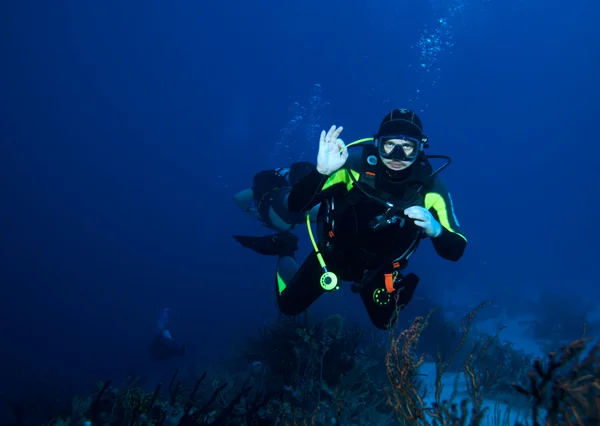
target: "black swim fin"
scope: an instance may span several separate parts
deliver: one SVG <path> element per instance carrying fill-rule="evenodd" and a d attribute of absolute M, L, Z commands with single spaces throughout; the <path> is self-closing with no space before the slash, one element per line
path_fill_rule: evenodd
<path fill-rule="evenodd" d="M 260 237 L 246 236 L 239 236 L 235 235 L 232 237 L 243 246 L 251 249 L 260 254 L 267 255 L 280 255 L 288 252 L 291 254 L 298 249 L 298 237 L 290 232 L 283 232 Z"/>
<path fill-rule="evenodd" d="M 420 279 L 415 273 L 410 273 L 405 276 L 398 282 L 395 283 L 396 290 L 399 290 L 398 303 L 400 305 L 408 305 L 412 299 L 416 289 L 419 283 Z"/>

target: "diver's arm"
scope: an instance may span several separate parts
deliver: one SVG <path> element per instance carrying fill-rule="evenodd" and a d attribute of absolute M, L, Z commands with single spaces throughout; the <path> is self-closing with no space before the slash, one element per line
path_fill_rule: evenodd
<path fill-rule="evenodd" d="M 450 195 L 446 188 L 440 180 L 436 178 L 432 190 L 427 193 L 425 200 L 426 206 L 435 218 L 442 226 L 442 231 L 439 236 L 431 238 L 434 248 L 440 257 L 452 261 L 458 261 L 463 255 L 467 244 L 467 240 L 461 230 L 456 217 Z"/>
<path fill-rule="evenodd" d="M 461 234 L 455 233 L 450 231 L 443 226 L 442 227 L 442 233 L 437 237 L 431 238 L 434 248 L 440 257 L 452 261 L 458 261 L 463 255 L 466 248 L 467 242 Z"/>
<path fill-rule="evenodd" d="M 349 174 L 349 169 L 356 170 L 361 165 L 362 153 L 362 149 L 357 149 L 348 156 L 345 166 L 329 175 L 325 175 L 318 172 L 315 167 L 304 177 L 292 186 L 288 199 L 288 209 L 292 212 L 307 212 L 324 200 L 346 193 L 352 184 L 351 178 Z"/>
<path fill-rule="evenodd" d="M 294 185 L 289 194 L 287 201 L 288 208 L 290 212 L 304 212 L 308 211 L 324 200 L 343 192 L 345 189 L 344 179 L 340 179 L 341 174 L 347 173 L 345 169 L 341 169 L 329 176 L 321 174 L 315 169 Z"/>

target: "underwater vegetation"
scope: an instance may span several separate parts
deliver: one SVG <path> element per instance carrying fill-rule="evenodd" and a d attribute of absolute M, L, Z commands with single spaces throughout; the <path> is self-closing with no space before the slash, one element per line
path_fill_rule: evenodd
<path fill-rule="evenodd" d="M 489 304 L 483 303 L 466 315 L 460 324 L 447 323 L 435 329 L 436 342 L 423 345 L 421 341 L 438 313 L 435 309 L 426 315 L 417 317 L 406 327 L 397 327 L 387 337 L 370 333 L 357 326 L 346 326 L 340 316 L 336 315 L 315 324 L 284 317 L 262 327 L 259 336 L 248 341 L 220 378 L 207 372 L 188 378 L 176 370 L 169 382 L 146 390 L 135 378 L 117 386 L 110 381 L 100 382 L 89 395 L 75 397 L 69 410 L 45 421 L 47 425 L 308 425 L 388 425 L 449 426 L 600 425 L 600 343 L 591 342 L 584 332 L 582 337 L 550 352 L 542 359 L 534 359 L 499 339 L 500 330 L 494 336 L 470 331 L 478 312 Z M 449 397 L 442 390 L 448 376 L 455 377 L 453 391 Z M 425 377 L 421 369 L 426 363 L 435 365 L 433 377 Z M 507 405 L 521 408 L 518 419 L 509 412 Z M 34 424 L 22 415 L 17 424 L 23 425 Z M 489 409 L 489 400 L 506 402 Z M 461 390 L 458 385 L 458 378 L 466 384 Z"/>
<path fill-rule="evenodd" d="M 424 403 L 424 396 L 415 379 L 424 360 L 424 355 L 417 355 L 415 349 L 420 337 L 428 322 L 428 317 L 417 317 L 411 326 L 393 339 L 385 361 L 392 390 L 389 394 L 388 401 L 397 415 L 400 425 L 468 425 L 475 426 L 483 424 L 488 409 L 483 406 L 484 395 L 498 386 L 505 387 L 508 378 L 515 380 L 511 385 L 514 391 L 528 399 L 531 408 L 521 421 L 513 422 L 513 426 L 530 425 L 600 425 L 600 341 L 585 351 L 589 340 L 585 336 L 561 347 L 557 351 L 548 353 L 545 359 L 535 359 L 523 377 L 522 366 L 506 369 L 506 354 L 489 352 L 498 336 L 491 336 L 475 343 L 464 361 L 463 373 L 467 383 L 467 396 L 456 402 L 454 393 L 451 400 L 441 400 L 442 379 L 457 352 L 467 343 L 467 336 L 476 314 L 486 304 L 482 304 L 469 313 L 463 320 L 460 326 L 462 337 L 458 343 L 445 354 L 438 351 L 435 362 L 436 372 L 433 401 L 429 406 Z M 496 410 L 486 424 L 511 426 L 509 413 Z"/>

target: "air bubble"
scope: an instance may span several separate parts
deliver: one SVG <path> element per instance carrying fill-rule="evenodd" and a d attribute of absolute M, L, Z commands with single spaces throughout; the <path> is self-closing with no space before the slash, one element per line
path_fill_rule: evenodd
<path fill-rule="evenodd" d="M 322 86 L 319 84 L 314 84 L 313 89 L 305 107 L 297 101 L 292 103 L 288 110 L 292 116 L 284 127 L 279 130 L 279 137 L 275 145 L 274 156 L 278 162 L 283 162 L 287 163 L 291 161 L 308 160 L 313 161 L 317 153 L 319 136 L 324 125 L 322 116 L 323 110 L 330 104 L 322 99 Z"/>

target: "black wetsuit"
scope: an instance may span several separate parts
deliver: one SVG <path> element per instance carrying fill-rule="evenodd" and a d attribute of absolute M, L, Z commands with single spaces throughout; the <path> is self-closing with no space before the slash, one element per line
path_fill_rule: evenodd
<path fill-rule="evenodd" d="M 413 273 L 410 282 L 399 285 L 405 288 L 400 292 L 397 302 L 379 303 L 374 296 L 381 289 L 385 290 L 384 274 L 393 272 L 394 268 L 403 269 L 407 263 L 406 252 L 412 254 L 423 234 L 411 219 L 399 217 L 395 223 L 373 230 L 374 220 L 387 210 L 383 204 L 357 192 L 349 175 L 351 170 L 356 172 L 353 176 L 359 176 L 365 168 L 364 160 L 368 154 L 362 155 L 360 151 L 351 155 L 344 168 L 329 176 L 313 171 L 293 187 L 288 198 L 289 211 L 305 212 L 321 202 L 318 220 L 320 226 L 319 246 L 328 268 L 342 280 L 360 284 L 358 290 L 372 321 L 377 328 L 385 329 L 392 325 L 392 321 L 397 305 L 406 305 L 410 300 L 419 280 Z M 401 200 L 411 199 L 411 204 L 426 207 L 441 224 L 443 229 L 440 236 L 432 239 L 435 250 L 443 258 L 456 262 L 462 255 L 466 246 L 466 239 L 461 233 L 454 214 L 449 194 L 437 176 L 428 180 L 432 169 L 418 161 L 402 172 L 395 172 L 390 170 L 378 160 L 375 168 L 377 172 L 374 188 Z M 286 276 L 286 271 L 278 270 L 277 283 L 277 295 L 278 305 L 283 314 L 296 315 L 304 311 L 324 292 L 319 280 L 323 272 L 313 251 L 293 276 Z M 354 199 L 351 205 L 346 201 L 350 198 Z"/>
<path fill-rule="evenodd" d="M 180 344 L 173 339 L 166 338 L 160 334 L 157 334 L 153 339 L 150 345 L 149 350 L 149 354 L 150 358 L 160 361 L 166 360 L 178 356 L 184 356 L 187 351 L 186 345 Z"/>
<path fill-rule="evenodd" d="M 252 191 L 259 219 L 268 227 L 272 229 L 276 229 L 269 216 L 269 210 L 272 209 L 282 220 L 293 228 L 295 225 L 304 221 L 304 213 L 300 212 L 290 212 L 285 204 L 285 198 L 290 191 L 292 186 L 304 177 L 310 172 L 315 170 L 315 166 L 306 162 L 297 162 L 292 164 L 290 168 L 281 168 L 261 171 L 254 176 Z"/>

